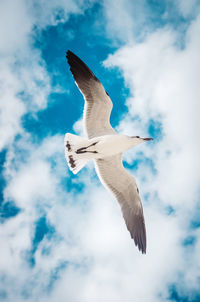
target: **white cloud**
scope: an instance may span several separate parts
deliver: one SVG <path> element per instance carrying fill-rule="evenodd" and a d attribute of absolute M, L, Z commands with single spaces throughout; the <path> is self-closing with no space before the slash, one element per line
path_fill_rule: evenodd
<path fill-rule="evenodd" d="M 64 143 L 63 142 L 63 137 L 57 135 L 45 139 L 41 145 L 32 145 L 29 140 L 22 138 L 17 144 L 8 150 L 8 160 L 5 166 L 5 175 L 9 183 L 4 192 L 4 196 L 6 200 L 14 200 L 19 207 L 32 210 L 32 207 L 39 206 L 51 206 L 52 202 L 55 202 L 57 194 L 58 179 L 54 174 L 54 170 L 60 177 L 64 175 L 66 176 L 66 170 L 64 166 L 62 168 L 64 157 L 61 157 Z M 56 169 L 52 164 L 57 165 Z M 15 155 L 18 151 L 19 155 Z"/>
<path fill-rule="evenodd" d="M 32 112 L 33 113 L 46 108 L 47 104 L 48 96 L 52 90 L 50 80 L 50 76 L 47 71 L 45 64 L 38 49 L 34 48 L 33 43 L 33 38 L 34 28 L 41 30 L 48 26 L 55 25 L 60 22 L 66 22 L 70 13 L 81 13 L 93 2 L 77 1 L 49 1 L 47 6 L 44 1 L 29 1 L 21 0 L 17 1 L 9 0 L 0 2 L 0 56 L 1 60 L 0 77 L 0 87 L 3 88 L 1 96 L 0 111 L 1 122 L 0 147 L 2 149 L 12 142 L 15 136 L 23 133 L 21 119 L 24 114 Z"/>
<path fill-rule="evenodd" d="M 177 0 L 176 3 L 177 6 L 180 12 L 183 16 L 183 17 L 187 18 L 189 15 L 189 17 L 193 16 L 197 16 L 199 13 L 200 5 L 199 0 L 183 1 L 185 0 Z"/>
<path fill-rule="evenodd" d="M 199 172 L 194 170 L 199 160 L 197 152 L 199 145 L 199 134 L 197 130 L 200 126 L 198 117 L 200 92 L 198 83 L 200 62 L 197 49 L 200 47 L 198 40 L 199 32 L 199 18 L 191 24 L 186 35 L 186 44 L 184 49 L 180 49 L 175 46 L 176 40 L 176 36 L 174 32 L 164 29 L 152 34 L 142 43 L 132 46 L 123 47 L 113 56 L 108 59 L 107 65 L 112 66 L 112 65 L 119 66 L 123 73 L 133 97 L 128 100 L 129 113 L 119 127 L 123 129 L 128 128 L 131 122 L 133 129 L 135 124 L 137 129 L 142 128 L 146 133 L 148 125 L 150 119 L 158 120 L 162 125 L 163 139 L 153 147 L 151 154 L 153 161 L 158 172 L 157 176 L 158 182 L 154 188 L 165 200 L 167 204 L 171 203 L 174 205 L 185 203 L 189 208 L 188 200 L 190 200 L 190 205 L 196 194 L 198 186 Z M 133 121 L 133 116 L 139 116 L 140 120 Z M 150 149 L 146 146 L 146 150 Z"/>
<path fill-rule="evenodd" d="M 77 135 L 83 136 L 83 137 L 87 135 L 84 133 L 84 129 L 83 118 L 82 118 L 75 122 L 74 126 L 73 124 L 73 129 Z"/>
<path fill-rule="evenodd" d="M 113 39 L 113 41 L 121 41 L 125 43 L 129 43 L 134 41 L 135 35 L 137 35 L 140 27 L 144 26 L 147 20 L 149 13 L 149 8 L 145 0 L 139 1 L 120 0 L 116 2 L 115 0 L 109 1 L 105 0 L 103 3 L 103 11 L 106 19 L 106 23 L 105 23 L 107 35 Z M 142 36 L 146 33 L 146 29 L 143 27 L 143 33 L 139 34 Z"/>
<path fill-rule="evenodd" d="M 4 60 L 0 74 L 4 103 L 2 115 L 2 146 L 9 145 L 5 167 L 5 176 L 8 182 L 4 192 L 5 200 L 13 200 L 21 209 L 20 214 L 4 223 L 1 227 L 0 267 L 4 277 L 1 281 L 0 289 L 7 292 L 7 301 L 21 301 L 23 292 L 28 301 L 72 301 L 95 302 L 130 301 L 155 301 L 167 300 L 169 283 L 177 282 L 183 292 L 193 289 L 198 289 L 198 280 L 200 272 L 198 261 L 200 244 L 198 239 L 191 256 L 182 245 L 182 240 L 189 235 L 199 236 L 199 230 L 187 230 L 197 202 L 199 172 L 197 168 L 199 161 L 198 151 L 199 145 L 199 90 L 199 18 L 191 23 L 186 33 L 185 48 L 181 49 L 176 46 L 178 37 L 177 33 L 167 27 L 150 34 L 140 43 L 130 43 L 117 51 L 107 59 L 107 66 L 118 66 L 121 71 L 130 90 L 130 97 L 127 101 L 129 112 L 119 125 L 118 130 L 131 134 L 132 129 L 140 135 L 147 135 L 149 119 L 159 121 L 162 125 L 163 138 L 151 145 L 144 144 L 124 156 L 131 165 L 136 157 L 142 161 L 135 173 L 144 205 L 148 242 L 147 255 L 141 255 L 135 247 L 125 226 L 120 209 L 113 197 L 109 195 L 94 177 L 94 171 L 89 167 L 76 176 L 72 176 L 66 166 L 63 149 L 63 136 L 49 136 L 39 145 L 32 142 L 30 137 L 21 126 L 20 120 L 25 112 L 36 112 L 47 107 L 46 99 L 51 88 L 46 68 L 37 51 L 32 49 L 32 62 L 28 58 L 30 48 L 28 36 L 37 17 L 28 18 L 30 11 L 22 0 L 19 5 L 23 5 L 21 19 L 16 14 L 14 21 L 17 29 L 21 23 L 27 24 L 27 29 L 20 33 L 20 38 L 11 42 L 9 49 L 5 49 L 9 54 Z M 35 221 L 44 213 L 47 217 L 47 221 L 56 231 L 50 239 L 46 234 L 34 254 L 35 266 L 29 267 L 27 261 L 27 253 L 31 251 L 35 228 Z M 54 11 L 61 6 L 66 19 L 67 4 L 61 1 L 56 4 L 53 0 L 45 13 L 44 5 L 40 6 L 43 12 L 44 20 L 37 21 L 40 27 L 57 23 Z M 133 22 L 127 11 L 123 16 L 128 20 L 121 31 L 117 18 L 112 21 L 121 36 L 127 29 L 126 41 L 130 41 Z M 31 102 L 25 102 L 17 95 L 24 90 Z M 151 166 L 143 161 L 148 157 L 154 164 L 157 174 L 153 174 Z M 10 144 L 17 133 L 24 134 L 14 145 Z M 69 11 L 78 11 L 78 5 L 69 3 Z M 170 204 L 176 211 L 171 215 L 167 215 L 167 208 Z M 62 263 L 66 263 L 66 268 L 61 269 L 56 279 L 56 271 Z M 79 120 L 73 127 L 78 133 L 81 129 Z M 179 284 L 179 272 L 184 273 L 182 285 Z M 18 55 L 12 51 L 13 42 L 19 51 Z M 110 20 L 107 28 L 111 29 L 112 16 L 108 13 Z M 73 190 L 68 184 L 68 180 L 73 183 Z M 53 287 L 48 286 L 54 280 Z M 121 14 L 117 10 L 116 17 Z M 12 24 L 10 32 L 14 31 Z"/>
<path fill-rule="evenodd" d="M 152 212 L 147 214 L 147 220 L 153 217 L 153 210 L 158 214 L 155 225 L 160 227 L 165 219 L 167 228 L 163 233 L 164 239 L 171 240 L 176 233 L 177 237 L 171 246 L 168 241 L 165 247 L 166 254 L 164 258 L 173 260 L 168 267 L 175 269 L 170 272 L 160 258 L 158 249 L 162 248 L 161 235 L 158 240 L 159 244 L 154 252 L 160 268 L 157 272 L 157 281 L 159 285 L 155 292 L 151 292 L 144 300 L 155 301 L 155 293 L 169 282 L 177 282 L 175 274 L 186 269 L 187 261 L 184 257 L 185 250 L 181 245 L 181 238 L 191 233 L 188 229 L 190 220 L 192 219 L 198 203 L 200 173 L 196 167 L 200 165 L 198 152 L 200 139 L 198 130 L 200 126 L 199 119 L 199 103 L 200 91 L 198 81 L 200 77 L 199 40 L 200 20 L 198 16 L 188 27 L 185 38 L 185 47 L 181 49 L 177 46 L 178 33 L 167 27 L 150 34 L 141 43 L 124 46 L 120 49 L 105 62 L 106 66 L 115 66 L 119 67 L 130 90 L 131 96 L 126 103 L 129 109 L 128 115 L 120 122 L 119 130 L 130 133 L 134 130 L 136 135 L 147 132 L 150 119 L 161 122 L 163 138 L 152 146 L 145 145 L 141 146 L 143 155 L 152 160 L 157 172 L 155 176 L 150 169 L 148 172 L 146 165 L 141 164 L 136 172 L 136 176 L 140 183 L 144 192 L 151 192 L 148 199 L 149 205 L 155 205 Z M 157 212 L 163 211 L 165 207 L 171 205 L 175 210 L 174 224 L 170 232 L 169 225 L 170 218 Z M 153 233 L 149 243 L 151 252 L 151 245 L 155 241 L 156 232 L 152 220 L 148 227 Z M 194 287 L 199 277 L 199 269 L 189 286 L 184 289 L 185 293 Z M 135 152 L 128 152 L 128 159 L 136 160 L 139 155 Z M 183 279 L 183 287 L 188 284 L 187 279 Z M 165 271 L 165 279 L 160 275 Z M 136 300 L 143 301 L 138 295 Z M 195 253 L 200 254 L 196 246 Z M 148 281 L 143 288 L 148 288 Z M 151 282 L 151 290 L 155 289 Z M 173 249 L 173 255 L 169 252 Z M 164 256 L 164 250 L 160 253 Z M 147 181 L 143 181 L 147 176 Z"/>
<path fill-rule="evenodd" d="M 27 37 L 31 30 L 32 26 L 32 20 L 31 15 L 28 15 L 27 8 L 24 0 L 15 1 L 11 0 L 6 1 L 2 0 L 0 6 L 0 45 L 0 54 L 6 56 L 12 54 L 21 49 L 21 47 L 27 46 Z"/>
<path fill-rule="evenodd" d="M 41 28 L 45 28 L 46 26 L 53 25 L 53 26 L 59 24 L 57 23 L 62 23 L 66 22 L 70 14 L 77 14 L 82 12 L 82 7 L 85 2 L 85 1 L 80 0 L 76 1 L 72 0 L 64 1 L 66 0 L 59 0 L 57 1 L 53 0 L 49 1 L 48 5 L 45 4 L 47 3 L 43 0 L 41 1 L 37 0 L 35 1 L 31 1 L 28 5 L 28 9 L 34 20 L 34 23 Z"/>

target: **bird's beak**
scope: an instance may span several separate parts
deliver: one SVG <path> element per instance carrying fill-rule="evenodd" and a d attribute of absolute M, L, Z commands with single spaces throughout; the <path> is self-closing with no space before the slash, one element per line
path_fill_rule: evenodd
<path fill-rule="evenodd" d="M 153 140 L 153 138 L 141 138 L 146 141 Z"/>

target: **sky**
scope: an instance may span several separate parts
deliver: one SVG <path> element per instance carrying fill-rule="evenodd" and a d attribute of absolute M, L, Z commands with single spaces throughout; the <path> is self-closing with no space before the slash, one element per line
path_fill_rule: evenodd
<path fill-rule="evenodd" d="M 0 5 L 0 170 L 0 301 L 53 302 L 57 301 L 90 302 L 147 302 L 167 302 L 171 301 L 192 302 L 200 301 L 200 202 L 200 160 L 199 156 L 200 136 L 200 84 L 200 0 L 140 0 L 101 0 L 39 0 L 1 0 Z M 124 154 L 124 165 L 136 179 L 143 204 L 147 233 L 147 255 L 142 255 L 134 245 L 126 228 L 119 206 L 114 198 L 101 184 L 97 177 L 92 162 L 75 176 L 69 171 L 64 156 L 64 134 L 68 132 L 83 136 L 82 121 L 83 99 L 75 84 L 64 54 L 69 49 L 85 61 L 102 83 L 112 99 L 114 107 L 111 116 L 111 123 L 118 132 L 130 135 L 153 136 L 153 142 L 140 145 Z"/>

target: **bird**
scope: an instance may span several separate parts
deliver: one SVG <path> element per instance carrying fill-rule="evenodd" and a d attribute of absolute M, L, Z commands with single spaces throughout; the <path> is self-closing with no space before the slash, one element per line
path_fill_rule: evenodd
<path fill-rule="evenodd" d="M 139 136 L 130 136 L 122 134 L 118 134 L 110 124 L 110 116 L 113 105 L 111 100 L 108 94 L 99 80 L 84 62 L 76 55 L 72 51 L 68 50 L 66 56 L 70 69 L 76 84 L 82 94 L 85 101 L 84 104 L 83 121 L 85 130 L 87 137 L 83 137 L 69 133 L 65 134 L 64 142 L 65 146 L 65 156 L 70 170 L 75 174 L 79 172 L 90 160 L 94 161 L 97 174 L 103 186 L 112 192 L 120 205 L 125 222 L 128 230 L 137 247 L 142 254 L 146 254 L 146 247 L 147 243 L 145 221 L 144 219 L 143 208 L 135 178 L 124 168 L 122 157 L 123 152 L 144 142 L 152 140 L 152 138 L 142 138 Z"/>

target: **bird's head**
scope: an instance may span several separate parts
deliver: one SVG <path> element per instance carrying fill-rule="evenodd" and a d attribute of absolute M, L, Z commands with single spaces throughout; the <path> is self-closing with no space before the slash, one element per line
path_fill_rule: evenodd
<path fill-rule="evenodd" d="M 152 138 L 142 138 L 139 136 L 131 136 L 132 141 L 134 145 L 135 146 L 143 142 L 149 141 L 154 139 Z"/>

